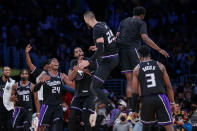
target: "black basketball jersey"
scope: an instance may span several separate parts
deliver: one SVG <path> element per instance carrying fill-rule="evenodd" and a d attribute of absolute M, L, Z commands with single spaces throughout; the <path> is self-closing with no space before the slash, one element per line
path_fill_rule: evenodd
<path fill-rule="evenodd" d="M 75 89 L 74 96 L 76 97 L 83 96 L 87 96 L 91 93 L 90 92 L 89 90 L 92 79 L 92 77 L 82 71 L 78 71 L 76 75 L 75 82 Z M 72 68 L 78 64 L 78 60 L 77 59 L 73 59 L 71 62 L 70 67 L 71 71 L 72 70 L 74 69 Z M 89 72 L 93 73 L 93 72 L 95 68 L 96 67 L 87 66 L 89 67 L 84 68 L 87 69 L 89 70 Z M 84 59 L 86 59 L 85 57 Z"/>
<path fill-rule="evenodd" d="M 33 109 L 33 95 L 31 87 L 31 82 L 29 82 L 29 84 L 25 86 L 23 86 L 21 85 L 21 81 L 19 81 L 17 86 L 16 89 L 16 96 L 18 100 L 16 102 L 16 106 L 30 109 Z"/>
<path fill-rule="evenodd" d="M 51 79 L 45 82 L 43 86 L 43 103 L 49 105 L 57 105 L 62 103 L 62 85 L 63 87 L 62 82 L 61 74 L 59 71 L 57 76 L 52 76 L 48 71 L 47 73 L 51 78 Z"/>
<path fill-rule="evenodd" d="M 156 94 L 164 94 L 166 93 L 165 86 L 163 78 L 163 73 L 159 67 L 157 63 L 157 61 L 151 60 L 149 61 L 144 61 L 139 64 L 139 72 L 138 77 L 140 85 L 141 90 L 141 94 L 142 96 L 146 96 Z"/>
<path fill-rule="evenodd" d="M 93 38 L 95 43 L 96 43 L 96 39 L 103 37 L 104 39 L 104 54 L 103 52 L 102 56 L 113 55 L 111 54 L 116 54 L 118 51 L 117 45 L 115 41 L 115 37 L 114 37 L 113 33 L 106 23 L 102 22 L 98 22 L 93 28 Z"/>

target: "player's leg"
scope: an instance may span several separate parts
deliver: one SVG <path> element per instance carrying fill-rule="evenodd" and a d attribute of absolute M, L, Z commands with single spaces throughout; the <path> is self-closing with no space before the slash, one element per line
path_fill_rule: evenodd
<path fill-rule="evenodd" d="M 163 126 L 165 127 L 167 131 L 174 131 L 173 126 L 172 127 L 173 120 L 172 116 L 171 107 L 168 97 L 164 94 L 161 94 L 157 96 L 158 100 L 156 101 L 158 101 L 157 108 L 158 124 L 159 125 Z"/>
<path fill-rule="evenodd" d="M 156 117 L 155 113 L 156 115 L 155 109 L 154 96 L 145 96 L 147 97 L 142 97 L 141 102 L 141 121 L 143 124 L 143 131 L 153 131 L 152 128 L 152 124 L 153 126 L 156 122 Z"/>
<path fill-rule="evenodd" d="M 92 130 L 89 120 L 91 114 L 88 110 L 84 110 L 81 115 L 82 119 L 83 124 L 84 122 L 85 131 L 92 131 Z"/>
<path fill-rule="evenodd" d="M 43 104 L 42 104 L 40 112 L 39 121 L 38 125 L 39 127 L 39 131 L 44 131 L 46 127 L 46 125 L 49 125 L 51 113 L 51 107 L 47 106 L 49 105 Z"/>
<path fill-rule="evenodd" d="M 174 131 L 173 124 L 168 125 L 164 126 L 166 130 L 167 131 Z"/>
<path fill-rule="evenodd" d="M 126 78 L 127 84 L 126 91 L 126 95 L 128 98 L 128 107 L 130 111 L 132 107 L 132 84 L 133 72 L 126 72 L 128 73 L 124 73 Z"/>
<path fill-rule="evenodd" d="M 77 124 L 76 126 L 77 118 L 77 114 L 80 114 L 83 110 L 83 103 L 82 105 L 83 98 L 77 97 L 73 97 L 70 107 L 69 119 L 68 126 L 69 130 L 74 131 L 78 130 L 77 129 Z"/>
<path fill-rule="evenodd" d="M 81 113 L 82 120 L 84 123 L 85 131 L 92 131 L 92 128 L 90 122 L 90 115 L 95 113 L 95 107 L 94 100 L 95 96 L 94 98 L 93 94 L 91 94 L 88 96 L 87 97 L 84 101 L 83 110 L 82 115 Z"/>
<path fill-rule="evenodd" d="M 63 116 L 64 118 L 63 114 L 63 110 L 61 105 L 56 105 L 58 106 L 54 106 L 53 109 L 53 118 L 52 116 L 53 120 L 53 124 L 56 130 L 57 131 L 62 131 L 63 129 Z"/>
<path fill-rule="evenodd" d="M 90 90 L 93 94 L 94 95 L 98 97 L 102 103 L 106 104 L 107 108 L 110 110 L 114 108 L 111 104 L 111 103 L 107 96 L 103 93 L 102 88 L 104 83 L 107 79 L 110 74 L 111 71 L 118 65 L 119 61 L 119 57 L 118 56 L 114 58 L 109 58 L 103 59 L 100 63 L 99 67 L 97 68 L 93 77 L 93 79 L 91 83 Z"/>
<path fill-rule="evenodd" d="M 121 73 L 124 74 L 127 82 L 126 90 L 126 94 L 128 98 L 128 106 L 129 110 L 132 110 L 132 83 L 133 75 L 133 71 L 136 65 L 140 62 L 139 59 L 137 52 L 137 50 L 127 50 L 123 49 L 125 50 L 120 50 L 120 61 L 121 69 Z"/>
<path fill-rule="evenodd" d="M 29 109 L 25 109 L 23 116 L 24 114 L 24 120 L 23 125 L 24 123 L 24 131 L 30 131 L 31 124 L 32 118 L 32 116 L 33 112 L 28 110 Z"/>
<path fill-rule="evenodd" d="M 19 131 L 23 130 L 22 115 L 23 117 L 23 109 L 21 108 L 16 107 L 14 113 L 12 121 L 12 126 L 14 130 L 15 131 Z"/>

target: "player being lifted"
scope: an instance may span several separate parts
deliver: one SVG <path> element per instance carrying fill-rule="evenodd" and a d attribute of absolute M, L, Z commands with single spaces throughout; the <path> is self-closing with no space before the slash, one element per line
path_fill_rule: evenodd
<path fill-rule="evenodd" d="M 23 69 L 20 74 L 21 80 L 13 85 L 12 90 L 11 96 L 10 100 L 14 102 L 15 102 L 15 110 L 13 118 L 13 122 L 12 125 L 15 131 L 19 131 L 22 130 L 26 131 L 30 131 L 31 121 L 32 121 L 33 107 L 33 100 L 35 103 L 36 110 L 37 112 L 37 116 L 39 116 L 40 106 L 37 93 L 33 92 L 34 88 L 34 86 L 29 80 L 28 82 L 29 74 L 28 70 L 24 69 Z M 20 129 L 23 128 L 25 129 Z M 34 97 L 34 100 L 33 99 Z"/>
<path fill-rule="evenodd" d="M 145 16 L 146 12 L 145 8 L 141 7 L 135 7 L 133 10 L 133 17 L 129 17 L 121 21 L 120 24 L 117 34 L 118 40 L 117 38 L 117 42 L 118 44 L 120 57 L 121 73 L 125 74 L 125 75 L 127 82 L 127 89 L 126 93 L 128 98 L 129 104 L 129 108 L 132 112 L 131 106 L 132 96 L 132 90 L 131 90 L 133 71 L 134 67 L 140 62 L 139 59 L 137 51 L 138 49 L 141 45 L 141 40 L 142 40 L 148 45 L 166 57 L 168 57 L 169 56 L 167 52 L 164 50 L 163 50 L 152 41 L 148 36 L 146 23 L 143 20 Z"/>
<path fill-rule="evenodd" d="M 41 87 L 43 84 L 43 100 L 40 113 L 39 122 L 39 126 L 43 126 L 50 125 L 50 128 L 48 129 L 52 128 L 52 125 L 54 125 L 57 131 L 62 131 L 63 129 L 63 110 L 61 105 L 62 103 L 62 99 L 63 83 L 67 84 L 68 86 L 72 87 L 72 82 L 68 79 L 67 75 L 64 74 L 58 71 L 59 63 L 57 59 L 56 58 L 52 58 L 49 63 L 51 68 L 48 72 L 41 75 L 39 79 L 39 83 L 35 85 L 35 87 L 34 91 L 38 91 Z M 45 128 L 40 128 L 43 129 Z"/>
<path fill-rule="evenodd" d="M 105 104 L 106 104 L 108 111 L 111 111 L 111 118 L 107 126 L 111 126 L 120 113 L 120 111 L 118 110 L 113 110 L 114 108 L 107 97 L 103 92 L 102 89 L 101 89 L 108 76 L 109 76 L 111 71 L 119 64 L 119 60 L 118 49 L 115 40 L 115 38 L 111 30 L 106 23 L 97 21 L 93 12 L 89 11 L 88 11 L 84 13 L 84 18 L 85 22 L 89 27 L 93 28 L 93 39 L 95 43 L 95 46 L 92 46 L 90 49 L 95 51 L 93 55 L 91 56 L 89 60 L 83 60 L 79 66 L 81 68 L 87 67 L 89 65 L 96 59 L 100 59 L 99 65 L 95 72 L 93 79 L 91 83 L 90 90 Z"/>
<path fill-rule="evenodd" d="M 143 124 L 143 131 L 150 131 L 151 127 L 151 125 L 157 122 L 158 125 L 161 125 L 165 127 L 167 131 L 174 131 L 173 126 L 173 120 L 171 110 L 171 106 L 173 111 L 175 107 L 174 96 L 174 95 L 169 77 L 166 70 L 164 65 L 159 62 L 150 59 L 150 50 L 147 46 L 143 46 L 137 51 L 139 52 L 140 60 L 141 61 L 136 67 L 133 72 L 132 90 L 133 92 L 133 111 L 132 115 L 133 117 L 137 117 L 137 112 L 136 114 L 137 107 L 137 103 L 138 89 L 140 86 L 141 92 L 140 90 L 141 96 L 141 121 Z"/>

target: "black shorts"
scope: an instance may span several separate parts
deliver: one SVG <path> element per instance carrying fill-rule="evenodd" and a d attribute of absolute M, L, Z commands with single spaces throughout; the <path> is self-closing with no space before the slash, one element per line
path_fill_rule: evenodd
<path fill-rule="evenodd" d="M 98 65 L 94 75 L 93 78 L 96 79 L 101 82 L 104 83 L 107 79 L 111 72 L 119 63 L 119 56 L 118 54 L 116 55 L 111 55 L 111 57 L 104 56 L 106 57 L 101 59 L 100 60 L 99 65 Z"/>
<path fill-rule="evenodd" d="M 23 128 L 24 126 L 24 124 L 29 124 L 31 126 L 33 111 L 32 113 L 32 109 L 27 109 L 20 107 L 16 107 L 14 113 L 13 117 L 12 126 L 14 128 Z"/>
<path fill-rule="evenodd" d="M 139 58 L 136 47 L 135 49 L 120 49 L 119 51 L 120 59 L 121 73 L 125 73 L 132 72 L 137 65 L 137 63 L 138 65 L 140 61 Z"/>
<path fill-rule="evenodd" d="M 91 113 L 94 114 L 95 110 L 94 97 L 88 96 L 82 96 L 80 97 L 73 97 L 73 99 L 71 103 L 70 108 L 72 110 L 78 110 L 82 112 L 82 111 L 87 110 Z"/>
<path fill-rule="evenodd" d="M 157 122 L 158 125 L 164 125 L 162 126 L 168 125 L 173 123 L 173 120 L 171 110 L 171 106 L 167 96 L 165 94 L 161 94 L 159 95 L 155 95 L 142 97 L 141 101 L 142 105 L 141 110 L 141 122 L 144 124 L 152 124 Z"/>
<path fill-rule="evenodd" d="M 51 125 L 56 121 L 61 119 L 62 121 L 63 119 L 63 109 L 61 105 L 50 105 L 42 104 L 41 110 L 40 111 L 39 122 L 39 126 L 44 125 Z"/>

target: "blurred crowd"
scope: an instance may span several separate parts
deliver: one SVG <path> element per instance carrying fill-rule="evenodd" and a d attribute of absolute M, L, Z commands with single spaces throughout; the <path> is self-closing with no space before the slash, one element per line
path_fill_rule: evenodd
<path fill-rule="evenodd" d="M 0 43 L 7 43 L 8 46 L 15 46 L 18 48 L 24 48 L 29 42 L 33 47 L 35 52 L 31 54 L 34 62 L 37 66 L 41 64 L 44 59 L 53 57 L 57 57 L 61 62 L 64 71 L 66 70 L 65 67 L 69 65 L 69 62 L 72 57 L 72 49 L 77 46 L 82 47 L 89 56 L 91 54 L 87 50 L 89 46 L 94 44 L 92 40 L 92 35 L 91 30 L 88 30 L 83 20 L 82 13 L 86 10 L 93 10 L 99 20 L 106 21 L 113 30 L 115 35 L 120 22 L 124 18 L 132 15 L 132 8 L 137 5 L 142 5 L 147 9 L 147 13 L 145 20 L 147 23 L 150 37 L 159 45 L 170 53 L 171 58 L 167 60 L 154 51 L 152 53 L 154 58 L 167 64 L 168 69 L 171 73 L 171 77 L 176 77 L 176 75 L 181 75 L 196 72 L 196 51 L 197 49 L 195 45 L 197 41 L 197 27 L 195 26 L 197 13 L 195 7 L 196 0 L 172 0 L 174 1 L 166 0 L 153 0 L 149 1 L 141 0 L 95 0 L 94 2 L 90 0 L 56 0 L 58 1 L 50 0 L 0 0 L 0 15 L 1 19 L 0 24 Z"/>

